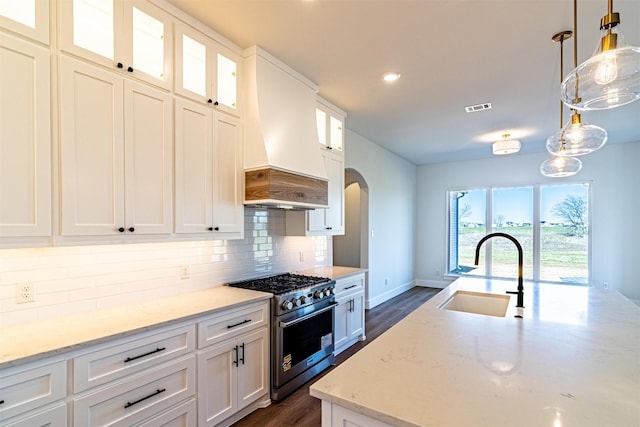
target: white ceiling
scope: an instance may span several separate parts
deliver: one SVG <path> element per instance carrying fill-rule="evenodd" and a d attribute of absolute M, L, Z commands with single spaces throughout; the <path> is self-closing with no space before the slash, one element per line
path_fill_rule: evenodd
<path fill-rule="evenodd" d="M 559 128 L 560 47 L 550 39 L 557 31 L 573 29 L 573 0 L 168 0 L 243 48 L 257 44 L 319 85 L 321 95 L 347 112 L 347 128 L 417 164 L 491 157 L 491 143 L 507 132 L 523 141 L 522 153 L 545 152 L 545 140 Z M 610 143 L 640 142 L 640 101 L 614 110 L 582 113 L 582 120 L 606 128 Z M 607 0 L 578 0 L 578 62 L 585 61 L 599 42 L 599 20 L 607 11 Z M 622 33 L 629 44 L 640 46 L 640 0 L 614 0 L 614 11 L 620 12 Z M 564 44 L 566 74 L 573 68 L 573 42 L 573 37 Z M 468 114 L 463 107 L 490 101 L 494 109 Z M 395 84 L 385 84 L 380 77 L 387 71 L 399 71 L 403 76 Z M 568 121 L 569 113 L 565 108 L 564 119 Z"/>

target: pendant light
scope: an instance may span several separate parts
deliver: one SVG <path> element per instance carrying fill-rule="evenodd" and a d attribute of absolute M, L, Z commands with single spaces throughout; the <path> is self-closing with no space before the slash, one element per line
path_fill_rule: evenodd
<path fill-rule="evenodd" d="M 600 21 L 601 39 L 592 57 L 575 68 L 563 81 L 561 87 L 561 99 L 571 108 L 582 110 L 599 110 L 619 107 L 640 99 L 640 47 L 629 46 L 625 42 L 620 30 L 620 14 L 613 11 L 613 0 L 608 0 L 608 12 Z M 576 19 L 576 12 L 574 6 L 574 22 Z"/>
<path fill-rule="evenodd" d="M 607 142 L 608 136 L 606 131 L 602 128 L 583 121 L 577 110 L 573 109 L 571 119 L 564 127 L 547 139 L 546 145 L 547 149 L 552 155 L 561 156 L 579 156 L 589 154 L 599 149 Z M 560 42 L 561 52 L 561 66 L 560 77 L 562 83 L 563 73 L 563 41 L 572 35 L 567 36 L 565 31 L 554 35 L 552 39 L 556 42 Z M 577 67 L 577 0 L 574 0 L 574 67 Z M 576 97 L 578 93 L 576 87 Z"/>
<path fill-rule="evenodd" d="M 569 156 L 566 148 L 567 138 L 563 126 L 563 103 L 560 101 L 560 124 L 561 130 L 547 140 L 547 148 L 549 148 L 549 140 L 557 139 L 559 145 L 558 154 L 542 163 L 540 167 L 540 171 L 542 175 L 555 178 L 572 176 L 578 173 L 582 167 L 582 163 L 579 159 Z M 564 41 L 572 36 L 572 31 L 566 30 L 553 35 L 552 40 L 560 43 L 560 72 L 561 80 L 563 73 L 563 45 Z"/>

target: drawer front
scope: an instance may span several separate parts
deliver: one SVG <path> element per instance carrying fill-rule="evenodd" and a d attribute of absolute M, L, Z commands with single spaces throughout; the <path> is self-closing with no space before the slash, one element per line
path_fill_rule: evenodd
<path fill-rule="evenodd" d="M 232 310 L 226 310 L 216 315 L 210 317 L 198 323 L 198 347 L 201 348 L 214 344 L 262 326 L 268 325 L 269 311 L 269 301 L 257 304 L 253 304 Z"/>
<path fill-rule="evenodd" d="M 195 355 L 187 357 L 159 366 L 149 372 L 137 375 L 128 380 L 78 398 L 74 401 L 74 426 L 129 426 L 152 416 L 183 400 L 195 395 L 196 387 Z"/>
<path fill-rule="evenodd" d="M 8 424 L 0 424 L 4 427 L 68 427 L 67 418 L 67 408 L 66 404 L 62 403 L 54 407 L 45 411 L 34 414 L 27 417 L 20 417 L 19 420 L 9 422 Z M 0 422 L 2 419 L 0 416 Z"/>
<path fill-rule="evenodd" d="M 197 419 L 196 400 L 192 399 L 166 412 L 136 425 L 135 427 L 197 427 Z"/>
<path fill-rule="evenodd" d="M 364 273 L 336 280 L 335 292 L 337 296 L 344 292 L 350 292 L 355 290 L 364 289 Z"/>
<path fill-rule="evenodd" d="M 73 361 L 74 371 L 74 392 L 78 393 L 88 389 L 141 371 L 193 351 L 195 347 L 195 328 L 191 325 L 154 334 L 142 334 L 115 343 L 111 342 L 97 350 L 75 357 Z"/>
<path fill-rule="evenodd" d="M 63 398 L 66 396 L 67 382 L 67 372 L 65 360 L 55 363 L 31 369 L 23 369 L 11 368 L 4 371 L 0 377 L 0 420 L 7 419 Z"/>

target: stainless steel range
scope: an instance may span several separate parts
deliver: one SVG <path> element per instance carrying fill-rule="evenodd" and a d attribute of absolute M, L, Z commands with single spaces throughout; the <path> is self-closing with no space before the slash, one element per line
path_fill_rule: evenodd
<path fill-rule="evenodd" d="M 335 281 L 326 278 L 287 273 L 246 281 L 230 283 L 231 286 L 273 293 L 271 308 L 271 399 L 277 401 L 283 398 L 332 364 L 334 360 L 334 309 L 336 305 L 334 295 Z"/>

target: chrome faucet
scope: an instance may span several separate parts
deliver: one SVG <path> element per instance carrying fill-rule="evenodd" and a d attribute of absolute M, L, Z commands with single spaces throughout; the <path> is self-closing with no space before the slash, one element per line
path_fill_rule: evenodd
<path fill-rule="evenodd" d="M 524 308 L 524 299 L 523 276 L 523 250 L 521 245 L 515 238 L 508 234 L 497 232 L 486 235 L 482 238 L 477 245 L 475 255 L 475 260 L 474 265 L 477 266 L 479 262 L 480 248 L 485 241 L 495 237 L 503 237 L 509 239 L 515 244 L 518 251 L 518 284 L 517 291 L 507 291 L 508 294 L 517 294 L 517 308 Z"/>

